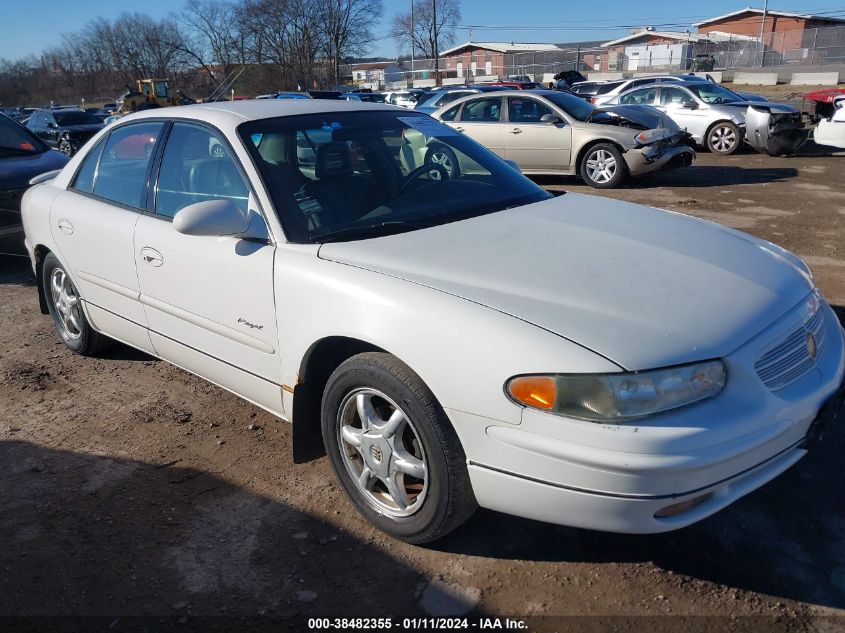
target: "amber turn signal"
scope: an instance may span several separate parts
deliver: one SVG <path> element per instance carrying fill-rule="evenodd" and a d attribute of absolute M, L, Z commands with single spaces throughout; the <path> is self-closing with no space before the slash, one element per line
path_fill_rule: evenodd
<path fill-rule="evenodd" d="M 556 378 L 551 376 L 535 376 L 519 376 L 510 380 L 507 387 L 511 397 L 518 402 L 530 407 L 547 410 L 554 409 L 556 401 Z"/>

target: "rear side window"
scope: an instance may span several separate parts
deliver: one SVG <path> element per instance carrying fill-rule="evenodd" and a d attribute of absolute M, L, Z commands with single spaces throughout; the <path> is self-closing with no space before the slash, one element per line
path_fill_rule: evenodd
<path fill-rule="evenodd" d="M 644 104 L 648 105 L 653 104 L 657 95 L 657 87 L 651 87 L 632 91 L 623 95 L 619 99 L 619 104 Z"/>
<path fill-rule="evenodd" d="M 140 209 L 145 206 L 146 178 L 154 147 L 163 127 L 162 122 L 144 122 L 123 126 L 113 131 L 109 136 L 101 155 L 93 188 L 93 194 L 111 201 Z"/>
<path fill-rule="evenodd" d="M 453 107 L 444 112 L 440 117 L 442 121 L 454 121 L 461 106 L 459 105 Z"/>
<path fill-rule="evenodd" d="M 599 84 L 597 90 L 596 94 L 602 95 L 610 92 L 621 85 L 624 82 L 618 81 L 620 82 L 611 82 L 603 84 Z"/>
<path fill-rule="evenodd" d="M 461 120 L 467 122 L 499 122 L 501 114 L 501 108 L 502 100 L 499 98 L 487 98 L 470 101 L 464 104 Z"/>

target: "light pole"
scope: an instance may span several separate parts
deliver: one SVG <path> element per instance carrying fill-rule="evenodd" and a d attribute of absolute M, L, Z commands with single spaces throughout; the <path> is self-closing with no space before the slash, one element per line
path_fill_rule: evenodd
<path fill-rule="evenodd" d="M 764 62 L 765 46 L 763 41 L 764 31 L 767 16 L 767 12 L 768 0 L 765 0 L 764 5 L 763 14 L 759 37 L 759 44 L 761 51 L 760 68 L 764 67 Z"/>
<path fill-rule="evenodd" d="M 411 53 L 411 85 L 413 88 L 414 72 L 414 57 L 415 53 L 414 26 L 414 0 L 411 0 L 410 7 L 410 13 L 411 23 L 410 27 Z"/>
<path fill-rule="evenodd" d="M 433 48 L 434 60 L 435 84 L 440 86 L 439 70 L 438 47 L 438 41 L 439 31 L 437 23 L 436 4 L 436 0 L 432 0 L 432 22 L 434 34 Z"/>

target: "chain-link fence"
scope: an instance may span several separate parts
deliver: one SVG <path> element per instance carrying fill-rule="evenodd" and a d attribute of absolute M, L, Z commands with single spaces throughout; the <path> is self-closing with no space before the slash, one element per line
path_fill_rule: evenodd
<path fill-rule="evenodd" d="M 516 77 L 547 83 L 560 71 L 577 70 L 583 73 L 599 71 L 614 72 L 675 72 L 693 70 L 727 70 L 753 68 L 768 68 L 792 65 L 801 66 L 845 64 L 845 26 L 810 29 L 799 29 L 765 34 L 761 41 L 758 36 L 723 34 L 710 34 L 706 37 L 685 34 L 676 39 L 659 39 L 659 33 L 655 33 L 653 40 L 646 43 L 625 43 L 609 46 L 600 42 L 587 42 L 559 45 L 559 49 L 544 51 L 529 51 L 505 54 L 482 50 L 441 57 L 438 61 L 438 73 L 433 59 L 399 60 L 399 73 L 386 80 L 375 78 L 368 87 L 383 89 L 397 89 L 412 86 L 424 87 L 436 85 L 436 76 L 441 84 L 465 84 L 505 80 Z"/>

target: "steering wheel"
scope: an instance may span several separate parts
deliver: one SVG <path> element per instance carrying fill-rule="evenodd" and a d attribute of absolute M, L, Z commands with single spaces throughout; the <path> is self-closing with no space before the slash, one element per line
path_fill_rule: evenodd
<path fill-rule="evenodd" d="M 442 165 L 438 163 L 427 163 L 413 170 L 408 174 L 396 195 L 397 197 L 401 195 L 408 189 L 410 185 L 418 179 L 424 174 L 436 171 L 439 177 L 431 179 L 437 181 L 444 181 L 450 178 L 448 170 Z"/>

